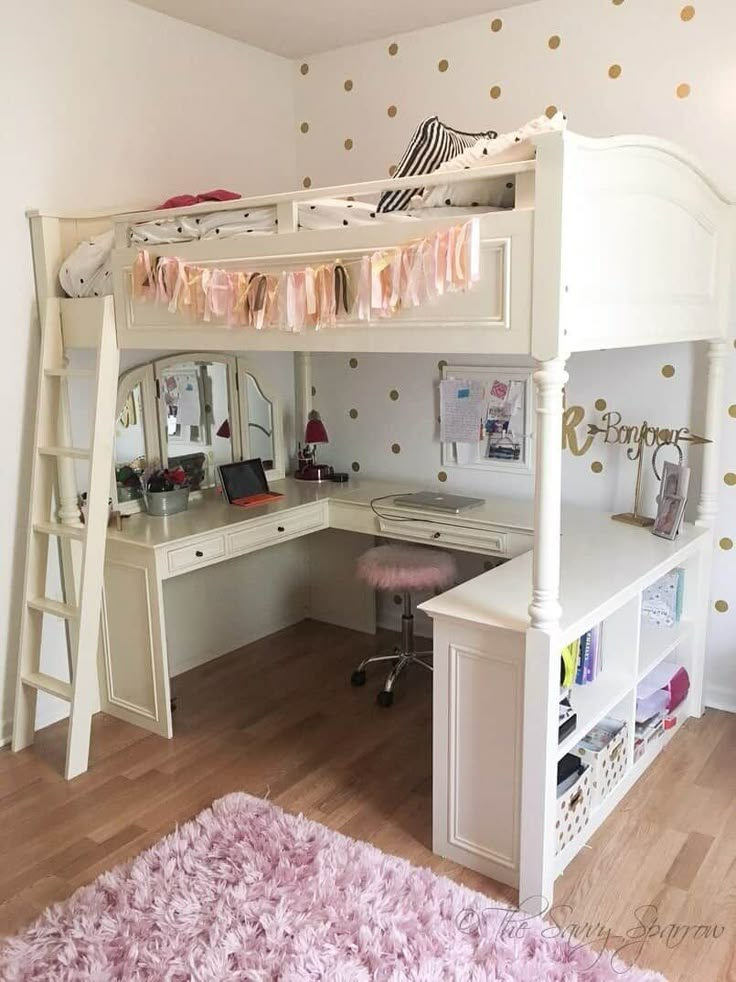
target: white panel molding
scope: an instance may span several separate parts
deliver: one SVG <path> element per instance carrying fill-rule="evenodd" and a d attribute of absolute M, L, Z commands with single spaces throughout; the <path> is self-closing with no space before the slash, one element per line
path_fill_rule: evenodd
<path fill-rule="evenodd" d="M 510 836 L 512 847 L 508 854 L 492 848 L 460 832 L 464 819 L 462 808 L 466 806 L 468 791 L 460 786 L 457 764 L 460 740 L 459 730 L 463 712 L 459 690 L 461 673 L 475 671 L 482 667 L 486 668 L 494 663 L 505 668 L 509 675 L 508 696 L 515 717 L 521 720 L 523 693 L 523 670 L 519 660 L 491 654 L 488 649 L 480 650 L 470 646 L 451 643 L 449 647 L 449 703 L 450 719 L 448 756 L 450 793 L 447 798 L 448 818 L 448 840 L 451 844 L 512 870 L 518 870 L 519 858 L 519 834 L 520 782 L 516 782 L 511 790 L 510 807 L 512 818 Z M 521 729 L 517 727 L 516 738 L 509 741 L 505 748 L 509 753 L 509 761 L 512 772 L 518 776 L 520 772 L 521 752 Z M 498 683 L 498 667 L 494 676 L 494 682 Z"/>

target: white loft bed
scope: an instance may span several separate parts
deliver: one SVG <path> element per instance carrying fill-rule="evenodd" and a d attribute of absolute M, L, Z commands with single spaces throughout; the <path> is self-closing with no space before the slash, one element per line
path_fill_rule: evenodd
<path fill-rule="evenodd" d="M 556 860 L 553 841 L 559 654 L 563 638 L 601 618 L 611 618 L 636 654 L 616 679 L 621 684 L 593 700 L 581 718 L 590 725 L 630 697 L 640 666 L 654 657 L 641 652 L 638 620 L 640 589 L 680 562 L 692 565 L 690 669 L 694 684 L 685 714 L 700 715 L 712 526 L 716 508 L 718 432 L 731 270 L 732 211 L 728 202 L 684 152 L 669 144 L 647 138 L 588 139 L 566 132 L 536 137 L 536 160 L 421 178 L 425 187 L 503 177 L 515 180 L 514 208 L 478 214 L 481 233 L 481 278 L 476 288 L 381 322 L 358 323 L 349 319 L 330 329 L 297 334 L 190 322 L 155 304 L 133 301 L 130 272 L 140 247 L 130 245 L 130 229 L 138 223 L 276 205 L 278 234 L 149 246 L 152 254 L 264 272 L 359 255 L 425 235 L 459 220 L 454 215 L 317 231 L 299 230 L 297 206 L 317 198 L 370 199 L 383 190 L 416 187 L 416 177 L 170 210 L 88 217 L 31 214 L 34 257 L 45 342 L 39 396 L 39 427 L 44 418 L 43 370 L 58 377 L 64 348 L 99 348 L 97 423 L 92 452 L 89 518 L 81 583 L 77 666 L 95 666 L 114 406 L 118 348 L 193 351 L 291 350 L 300 353 L 296 373 L 298 412 L 304 418 L 311 402 L 309 351 L 478 353 L 524 355 L 536 360 L 534 550 L 426 605 L 435 622 L 435 850 L 520 887 L 522 896 L 550 896 L 555 875 L 583 842 Z M 698 340 L 709 342 L 707 428 L 697 523 L 674 545 L 602 520 L 570 539 L 576 563 L 561 553 L 561 427 L 566 358 L 576 351 Z M 112 263 L 115 300 L 59 298 L 59 265 L 78 241 L 112 226 L 116 232 Z M 488 776 L 508 773 L 489 748 L 498 738 L 485 705 L 472 702 L 474 693 L 497 689 L 499 663 L 513 667 L 504 702 L 517 708 L 504 750 L 516 761 L 508 790 Z M 95 669 L 79 669 L 74 683 L 67 775 L 86 769 Z M 40 679 L 27 642 L 22 642 L 14 748 L 32 743 L 35 690 L 54 691 L 54 683 Z M 56 457 L 60 459 L 59 521 L 75 526 L 73 464 L 64 457 L 70 429 L 61 413 Z M 26 595 L 40 575 L 30 532 Z M 67 557 L 67 577 L 74 577 L 74 557 Z M 95 507 L 95 479 L 104 497 Z M 76 718 L 74 698 L 84 688 Z M 498 809 L 502 829 L 488 814 Z M 641 774 L 631 765 L 628 781 Z M 37 433 L 37 454 L 45 438 Z"/>

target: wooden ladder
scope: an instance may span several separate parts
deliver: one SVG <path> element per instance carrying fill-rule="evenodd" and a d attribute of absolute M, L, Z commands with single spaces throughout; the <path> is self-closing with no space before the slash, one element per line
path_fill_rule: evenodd
<path fill-rule="evenodd" d="M 49 297 L 43 305 L 41 347 L 32 469 L 25 574 L 12 745 L 14 752 L 25 748 L 34 741 L 37 694 L 40 690 L 70 703 L 65 769 L 67 780 L 86 771 L 88 764 L 92 716 L 99 706 L 98 670 L 97 666 L 109 493 L 111 476 L 119 357 L 111 302 L 106 302 L 101 320 L 95 371 L 70 369 L 64 350 L 60 301 Z M 90 449 L 72 447 L 68 395 L 68 380 L 81 376 L 95 378 L 94 411 Z M 41 671 L 42 620 L 49 615 L 66 621 L 70 682 Z M 60 510 L 60 477 L 66 468 L 67 477 L 76 460 L 89 461 L 87 518 L 84 526 L 68 507 Z M 52 541 L 58 541 L 62 558 L 63 602 L 46 597 L 48 558 Z"/>

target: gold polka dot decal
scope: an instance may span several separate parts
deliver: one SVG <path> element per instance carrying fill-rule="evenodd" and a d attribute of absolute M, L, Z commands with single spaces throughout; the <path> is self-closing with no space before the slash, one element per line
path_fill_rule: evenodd
<path fill-rule="evenodd" d="M 682 21 L 687 22 L 691 21 L 695 15 L 695 9 L 693 5 L 688 4 L 681 9 L 680 13 L 680 17 Z"/>
<path fill-rule="evenodd" d="M 354 420 L 358 418 L 358 410 L 354 408 L 353 408 L 349 410 L 349 417 Z"/>
<path fill-rule="evenodd" d="M 442 58 L 438 64 L 438 68 L 439 72 L 444 73 L 448 71 L 449 65 L 449 60 Z"/>
<path fill-rule="evenodd" d="M 398 111 L 396 105 L 390 105 L 387 110 L 387 114 L 389 118 L 395 118 Z"/>
<path fill-rule="evenodd" d="M 388 169 L 388 173 L 391 178 L 395 175 L 397 169 L 396 165 L 391 165 Z"/>
<path fill-rule="evenodd" d="M 360 471 L 360 463 L 356 461 L 352 462 L 351 467 L 352 471 L 356 473 Z"/>
<path fill-rule="evenodd" d="M 724 537 L 720 539 L 719 544 L 720 548 L 725 551 L 729 551 L 733 549 L 734 544 L 732 539 L 728 537 Z"/>
<path fill-rule="evenodd" d="M 388 47 L 388 52 L 390 56 L 396 56 L 399 50 L 399 46 L 396 42 L 392 42 Z"/>
<path fill-rule="evenodd" d="M 676 89 L 676 94 L 679 99 L 684 99 L 689 97 L 691 93 L 691 87 L 689 83 L 680 83 Z"/>
<path fill-rule="evenodd" d="M 349 151 L 353 149 L 354 144 L 352 139 L 351 138 L 347 138 L 344 142 L 344 147 L 346 151 Z"/>
<path fill-rule="evenodd" d="M 305 134 L 309 132 L 309 123 L 305 121 L 301 123 L 300 128 L 301 133 Z"/>
<path fill-rule="evenodd" d="M 549 105 L 545 110 L 545 115 L 550 119 L 554 117 L 558 111 L 557 106 L 553 105 Z"/>
<path fill-rule="evenodd" d="M 591 465 L 591 472 L 598 474 L 603 471 L 603 466 L 602 462 L 598 461 L 593 461 Z"/>
<path fill-rule="evenodd" d="M 353 357 L 349 359 L 349 366 L 352 368 L 357 368 L 358 364 L 358 359 L 354 357 Z"/>
<path fill-rule="evenodd" d="M 561 38 L 557 35 L 552 35 L 548 40 L 548 47 L 552 50 L 556 50 L 560 47 L 561 43 Z"/>
<path fill-rule="evenodd" d="M 403 599 L 401 595 L 397 594 L 393 596 L 393 603 L 398 606 L 403 604 Z"/>
<path fill-rule="evenodd" d="M 499 85 L 495 85 L 490 88 L 490 97 L 495 100 L 501 96 L 501 88 Z"/>
<path fill-rule="evenodd" d="M 722 613 L 726 613 L 729 609 L 729 604 L 724 600 L 717 600 L 714 605 L 717 612 Z"/>
<path fill-rule="evenodd" d="M 312 182 L 311 178 L 307 176 L 308 177 L 304 177 L 302 183 L 304 188 L 310 188 L 312 184 Z"/>
<path fill-rule="evenodd" d="M 724 476 L 724 482 L 726 485 L 731 487 L 736 486 L 736 473 L 731 472 L 727 472 Z"/>
<path fill-rule="evenodd" d="M 399 393 L 396 389 L 392 389 L 389 394 L 389 398 L 393 401 L 397 401 L 399 398 Z"/>
<path fill-rule="evenodd" d="M 351 92 L 353 89 L 354 85 L 353 80 L 349 79 L 346 79 L 344 83 L 344 90 L 347 92 Z"/>
<path fill-rule="evenodd" d="M 439 471 L 437 477 L 439 481 L 443 483 L 447 481 L 447 473 L 444 471 Z"/>
<path fill-rule="evenodd" d="M 497 33 L 501 31 L 503 26 L 503 22 L 501 18 L 494 18 L 491 23 L 491 30 L 493 33 Z"/>
<path fill-rule="evenodd" d="M 401 450 L 400 444 L 396 443 L 393 443 L 391 449 L 392 453 L 394 454 L 398 454 L 402 451 Z"/>
<path fill-rule="evenodd" d="M 605 411 L 607 407 L 607 403 L 605 399 L 600 398 L 595 401 L 595 409 L 600 412 Z"/>
<path fill-rule="evenodd" d="M 618 6 L 622 5 L 624 1 L 625 0 L 612 0 L 613 5 Z"/>
<path fill-rule="evenodd" d="M 612 64 L 608 70 L 608 74 L 611 79 L 617 79 L 621 76 L 622 70 L 621 66 L 618 64 Z"/>
<path fill-rule="evenodd" d="M 300 69 L 302 76 L 306 76 L 309 72 L 309 65 L 306 63 L 302 63 Z"/>
<path fill-rule="evenodd" d="M 675 369 L 674 366 L 667 364 L 662 367 L 661 373 L 663 377 L 668 379 L 674 377 L 675 373 Z"/>
<path fill-rule="evenodd" d="M 736 418 L 736 404 L 732 404 L 728 409 L 728 413 L 732 418 Z"/>

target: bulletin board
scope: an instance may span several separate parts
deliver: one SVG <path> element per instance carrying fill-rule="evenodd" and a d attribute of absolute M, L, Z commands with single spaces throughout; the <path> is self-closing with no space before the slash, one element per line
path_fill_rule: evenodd
<path fill-rule="evenodd" d="M 479 394 L 477 440 L 457 442 L 441 441 L 442 466 L 455 467 L 526 474 L 533 473 L 533 431 L 534 415 L 532 370 L 490 366 L 461 366 L 445 365 L 442 369 L 442 380 L 467 381 L 471 392 Z"/>

